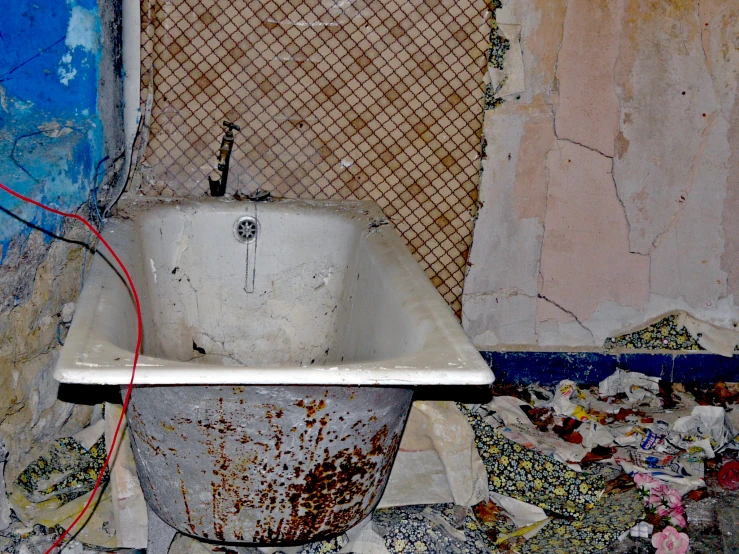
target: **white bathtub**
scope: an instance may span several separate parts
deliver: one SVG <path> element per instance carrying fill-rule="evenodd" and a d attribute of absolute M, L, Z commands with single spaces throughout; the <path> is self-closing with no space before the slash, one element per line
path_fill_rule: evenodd
<path fill-rule="evenodd" d="M 361 202 L 277 201 L 266 203 L 135 199 L 122 204 L 123 217 L 109 221 L 104 234 L 131 271 L 141 298 L 144 321 L 144 342 L 136 379 L 136 384 L 235 384 L 484 385 L 494 380 L 491 371 L 461 329 L 460 324 L 375 205 Z M 135 336 L 135 309 L 123 279 L 97 255 L 54 375 L 61 383 L 122 384 L 129 382 Z M 257 217 L 259 235 L 253 243 L 239 243 L 234 235 L 234 223 L 246 214 Z"/>
<path fill-rule="evenodd" d="M 285 201 L 271 202 L 128 200 L 121 207 L 121 215 L 108 223 L 104 234 L 131 272 L 142 302 L 144 340 L 128 416 L 137 468 L 149 510 L 149 554 L 165 554 L 174 530 L 207 540 L 254 544 L 298 544 L 342 533 L 368 515 L 380 501 L 396 454 L 410 405 L 413 385 L 486 385 L 494 378 L 452 313 L 378 209 L 370 203 Z M 129 381 L 136 336 L 135 312 L 130 293 L 116 269 L 99 253 L 95 258 L 55 373 L 59 382 L 125 385 Z M 238 237 L 257 233 L 253 241 L 241 242 Z"/>

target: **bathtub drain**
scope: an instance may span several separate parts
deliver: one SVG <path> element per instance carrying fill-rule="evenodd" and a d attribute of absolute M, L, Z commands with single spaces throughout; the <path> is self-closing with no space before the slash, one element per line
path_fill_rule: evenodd
<path fill-rule="evenodd" d="M 243 243 L 249 243 L 255 240 L 257 237 L 259 229 L 257 220 L 251 216 L 243 216 L 237 220 L 234 226 L 234 232 L 236 239 Z"/>

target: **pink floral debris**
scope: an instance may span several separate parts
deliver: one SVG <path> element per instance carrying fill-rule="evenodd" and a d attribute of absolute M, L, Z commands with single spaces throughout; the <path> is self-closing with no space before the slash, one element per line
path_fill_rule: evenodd
<path fill-rule="evenodd" d="M 673 529 L 676 527 L 682 529 L 687 526 L 687 522 L 685 518 L 685 511 L 682 499 L 682 495 L 676 490 L 671 488 L 667 485 L 660 482 L 649 475 L 637 473 L 633 478 L 639 489 L 643 498 L 647 511 L 656 512 L 656 514 L 666 519 L 666 523 L 673 527 L 667 527 Z M 672 554 L 673 550 L 668 550 L 664 552 L 671 552 Z"/>
<path fill-rule="evenodd" d="M 669 517 L 670 522 L 674 525 L 681 528 L 686 528 L 687 524 L 686 520 L 683 514 L 680 514 L 672 512 Z"/>
<path fill-rule="evenodd" d="M 655 554 L 687 554 L 689 546 L 689 539 L 686 534 L 680 532 L 672 526 L 667 526 L 662 532 L 655 534 L 652 538 L 652 545 L 657 549 Z"/>
<path fill-rule="evenodd" d="M 661 482 L 654 478 L 650 475 L 645 473 L 635 473 L 633 478 L 637 486 L 645 489 L 650 490 L 655 487 L 661 485 Z"/>

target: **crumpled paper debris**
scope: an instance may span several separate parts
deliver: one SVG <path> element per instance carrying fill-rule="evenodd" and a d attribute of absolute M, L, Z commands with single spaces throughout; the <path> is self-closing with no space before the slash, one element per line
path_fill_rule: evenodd
<path fill-rule="evenodd" d="M 609 428 L 614 437 L 614 444 L 621 446 L 629 446 L 638 447 L 643 450 L 649 450 L 668 451 L 673 452 L 674 448 L 670 447 L 665 442 L 668 433 L 669 425 L 660 419 L 651 423 L 634 423 L 628 422 L 624 425 L 610 425 Z"/>
<path fill-rule="evenodd" d="M 527 527 L 539 522 L 546 520 L 548 517 L 543 509 L 516 499 L 492 492 L 491 499 L 506 512 L 517 528 Z"/>
<path fill-rule="evenodd" d="M 654 526 L 644 521 L 641 521 L 636 525 L 629 530 L 630 536 L 637 538 L 648 538 L 653 534 Z"/>
<path fill-rule="evenodd" d="M 471 506 L 488 500 L 487 473 L 474 444 L 474 433 L 468 422 L 452 401 L 415 401 L 412 406 L 400 445 L 399 452 L 392 469 L 387 488 L 380 502 L 380 507 L 414 504 L 423 504 L 453 502 L 461 506 Z"/>
<path fill-rule="evenodd" d="M 585 398 L 576 383 L 570 380 L 563 380 L 557 385 L 552 406 L 557 414 L 572 417 L 584 422 L 588 417 L 585 402 Z"/>
<path fill-rule="evenodd" d="M 679 491 L 682 496 L 694 490 L 705 487 L 704 470 L 703 462 L 692 462 L 675 458 L 670 461 L 667 465 L 654 468 L 650 468 L 636 464 L 629 460 L 629 456 L 622 454 L 616 456 L 616 460 L 627 474 L 632 475 L 636 473 L 646 473 L 659 480 L 667 483 L 673 488 Z"/>
<path fill-rule="evenodd" d="M 497 428 L 503 436 L 527 448 L 535 450 L 546 456 L 551 456 L 559 461 L 579 463 L 589 451 L 583 446 L 565 441 L 552 433 L 541 433 L 526 415 L 519 406 L 526 404 L 513 397 L 496 397 L 488 404 L 480 407 L 480 412 L 486 422 Z"/>
<path fill-rule="evenodd" d="M 692 411 L 691 416 L 681 417 L 673 425 L 669 435 L 670 442 L 679 448 L 688 449 L 697 447 L 704 448 L 706 444 L 702 439 L 709 439 L 708 448 L 713 447 L 712 450 L 719 450 L 728 443 L 734 440 L 737 435 L 728 420 L 724 408 L 716 406 L 695 406 Z M 713 452 L 711 451 L 709 456 L 706 452 L 708 458 L 713 458 Z"/>
<path fill-rule="evenodd" d="M 554 396 L 552 392 L 536 383 L 534 384 L 528 385 L 527 390 L 529 391 L 532 401 L 532 405 L 535 407 L 550 407 Z"/>
<path fill-rule="evenodd" d="M 599 392 L 601 397 L 605 397 L 614 396 L 620 393 L 625 393 L 631 403 L 636 403 L 647 401 L 651 402 L 659 392 L 659 378 L 655 377 L 651 377 L 641 373 L 625 371 L 621 369 L 617 369 L 615 373 L 600 382 L 599 387 Z"/>
<path fill-rule="evenodd" d="M 483 411 L 479 407 L 459 405 L 476 433 L 476 444 L 488 472 L 490 491 L 505 495 L 540 507 L 554 513 L 581 519 L 602 495 L 604 488 L 604 481 L 600 476 L 580 474 L 568 465 L 521 446 L 509 440 L 485 420 Z"/>
<path fill-rule="evenodd" d="M 578 429 L 578 431 L 583 438 L 582 445 L 585 448 L 586 452 L 598 446 L 610 446 L 614 442 L 614 437 L 607 426 L 599 424 L 598 422 L 590 420 L 583 423 Z"/>

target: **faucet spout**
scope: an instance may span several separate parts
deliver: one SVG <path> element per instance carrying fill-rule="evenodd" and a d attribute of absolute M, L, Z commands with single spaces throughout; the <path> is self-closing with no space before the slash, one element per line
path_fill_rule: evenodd
<path fill-rule="evenodd" d="M 209 177 L 210 192 L 212 197 L 217 197 L 224 196 L 226 191 L 231 154 L 233 149 L 234 137 L 233 130 L 240 131 L 240 127 L 233 123 L 224 120 L 223 124 L 226 129 L 218 154 L 218 163 L 217 167 L 221 174 L 221 179 L 215 180 Z"/>

